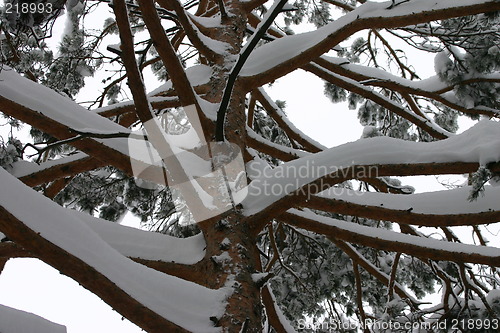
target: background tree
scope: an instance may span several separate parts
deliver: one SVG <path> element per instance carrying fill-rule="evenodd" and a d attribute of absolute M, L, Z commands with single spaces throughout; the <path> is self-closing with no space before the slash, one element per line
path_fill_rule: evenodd
<path fill-rule="evenodd" d="M 500 44 L 498 28 L 499 0 L 411 0 L 380 2 L 345 0 L 277 2 L 252 1 L 117 1 L 32 1 L 7 1 L 2 10 L 0 108 L 9 126 L 32 125 L 32 143 L 9 136 L 0 146 L 0 231 L 4 234 L 0 248 L 0 268 L 11 257 L 36 257 L 71 277 L 137 325 L 150 332 L 179 331 L 280 332 L 303 328 L 299 319 L 307 318 L 330 325 L 305 329 L 356 332 L 364 321 L 393 322 L 392 331 L 406 331 L 406 325 L 420 325 L 429 331 L 448 330 L 452 324 L 467 325 L 465 331 L 498 331 L 500 249 L 490 246 L 484 234 L 487 225 L 500 221 L 497 186 L 500 156 L 500 129 L 498 125 Z M 347 101 L 365 127 L 362 140 L 329 149 L 309 138 L 287 119 L 284 102 L 275 101 L 266 93 L 266 85 L 300 68 L 325 80 L 325 93 L 334 102 Z M 469 173 L 469 184 L 441 192 L 417 194 L 392 176 L 435 175 Z M 181 154 L 218 173 L 220 159 L 230 160 L 240 151 L 245 163 L 244 174 L 231 175 L 227 168 L 205 184 L 185 167 Z M 436 76 L 422 80 L 405 56 L 404 49 L 434 54 Z M 131 153 L 126 144 L 143 138 L 166 159 L 153 165 Z M 109 73 L 85 108 L 74 101 L 89 76 Z M 187 134 L 199 119 L 198 144 L 175 155 L 169 136 Z M 56 54 L 44 42 L 65 7 L 66 29 Z M 153 232 L 130 229 L 116 223 L 130 210 Z M 88 22 L 106 5 L 113 11 L 100 30 L 88 28 Z M 143 78 L 150 69 L 164 84 L 147 94 Z M 478 124 L 456 136 L 458 117 L 468 117 Z M 467 226 L 478 245 L 467 244 L 453 229 Z M 428 293 L 441 293 L 441 303 L 429 306 L 419 300 Z M 159 171 L 172 186 L 191 178 L 182 188 L 151 182 Z M 142 163 L 151 173 L 134 174 L 133 163 Z M 313 31 L 294 34 L 306 21 L 313 24 Z M 206 219 L 204 213 L 212 207 L 207 202 L 223 205 Z M 240 190 L 249 191 L 243 201 L 236 198 Z M 161 117 L 161 126 L 151 120 Z M 375 327 L 362 327 L 368 333 Z"/>

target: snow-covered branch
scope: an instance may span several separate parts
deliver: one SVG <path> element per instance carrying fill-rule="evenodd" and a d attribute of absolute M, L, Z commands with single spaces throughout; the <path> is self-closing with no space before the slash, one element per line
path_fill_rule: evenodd
<path fill-rule="evenodd" d="M 269 321 L 272 326 L 277 332 L 282 333 L 296 333 L 296 331 L 287 319 L 277 304 L 276 299 L 269 286 L 265 286 L 262 290 L 262 294 L 263 302 L 266 307 L 266 312 L 269 317 Z"/>
<path fill-rule="evenodd" d="M 393 231 L 360 225 L 352 222 L 348 222 L 318 215 L 311 212 L 307 212 L 291 209 L 282 215 L 290 224 L 311 231 L 348 242 L 381 250 L 396 252 L 402 252 L 413 256 L 426 258 L 436 260 L 443 260 L 455 262 L 466 262 L 496 266 L 500 266 L 500 248 L 480 246 L 457 243 L 410 235 L 403 234 Z"/>
<path fill-rule="evenodd" d="M 472 114 L 483 114 L 489 116 L 495 116 L 500 114 L 496 112 L 479 108 L 468 108 L 456 103 L 456 101 L 444 93 L 451 91 L 453 87 L 439 79 L 437 75 L 423 80 L 415 81 L 400 77 L 383 70 L 357 64 L 352 64 L 346 59 L 323 56 L 313 61 L 322 67 L 332 72 L 357 81 L 363 85 L 376 87 L 387 88 L 397 92 L 421 96 L 433 99 L 461 112 Z M 464 85 L 481 82 L 500 82 L 500 77 L 499 73 L 481 75 L 469 75 L 454 85 Z"/>
<path fill-rule="evenodd" d="M 300 206 L 339 214 L 356 216 L 415 225 L 432 227 L 447 226 L 474 225 L 493 223 L 500 220 L 500 205 L 498 201 L 500 194 L 500 189 L 489 186 L 485 188 L 484 196 L 475 201 L 469 202 L 468 198 L 472 187 L 467 187 L 451 190 L 405 195 L 370 192 L 360 192 L 347 189 L 333 188 L 316 196 L 312 196 Z"/>
<path fill-rule="evenodd" d="M 108 118 L 116 116 L 122 116 L 131 113 L 135 113 L 134 105 L 134 101 L 126 101 L 98 108 L 91 110 L 102 116 Z M 176 97 L 165 97 L 161 96 L 159 97 L 150 97 L 148 98 L 151 104 L 154 109 L 160 109 L 177 107 L 181 106 L 179 99 Z M 165 93 L 168 93 L 168 87 L 165 85 L 163 85 L 167 90 Z M 170 90 L 171 88 L 171 81 L 167 81 L 170 83 Z"/>
<path fill-rule="evenodd" d="M 69 99 L 48 88 L 22 77 L 13 70 L 5 67 L 0 73 L 0 105 L 2 112 L 31 125 L 61 140 L 75 137 L 74 129 L 82 132 L 91 131 L 95 133 L 127 133 L 129 130 L 93 112 L 90 112 Z M 99 139 L 85 138 L 72 142 L 73 146 L 81 150 L 89 155 L 113 165 L 127 173 L 132 174 L 128 152 L 127 138 L 107 139 Z"/>
<path fill-rule="evenodd" d="M 219 52 L 223 51 L 225 47 L 223 42 L 217 41 L 207 36 L 201 31 L 199 29 L 199 23 L 190 17 L 190 14 L 184 9 L 179 1 L 175 0 L 159 0 L 158 3 L 164 8 L 170 8 L 174 10 L 177 15 L 177 18 L 185 34 L 191 42 L 203 56 L 212 61 L 214 61 L 221 56 Z"/>
<path fill-rule="evenodd" d="M 120 225 L 116 223 L 93 217 L 85 213 L 69 210 L 68 213 L 87 224 L 98 236 L 121 254 L 139 263 L 158 271 L 190 281 L 204 285 L 204 281 L 197 272 L 205 255 L 205 242 L 202 234 L 187 238 L 178 238 L 157 233 L 140 230 Z M 7 240 L 4 235 L 0 232 L 0 263 L 5 263 L 9 258 L 32 257 L 37 257 L 37 255 L 26 250 L 14 242 Z"/>
<path fill-rule="evenodd" d="M 106 165 L 102 161 L 82 153 L 78 153 L 73 155 L 54 160 L 50 160 L 39 164 L 22 160 L 13 163 L 12 167 L 6 170 L 18 178 L 27 185 L 32 187 L 53 181 L 65 177 L 73 176 L 79 173 L 95 169 Z"/>
<path fill-rule="evenodd" d="M 164 274 L 135 263 L 118 252 L 107 243 L 91 228 L 73 213 L 28 188 L 4 170 L 0 168 L 0 179 L 3 188 L 9 190 L 0 192 L 0 229 L 13 241 L 63 273 L 71 277 L 96 294 L 122 314 L 148 331 L 182 330 L 212 332 L 218 331 L 210 320 L 211 316 L 219 316 L 224 307 L 223 303 L 227 290 L 211 290 L 190 282 Z M 112 232 L 104 237 L 115 237 L 116 231 L 99 225 L 100 232 Z M 142 246 L 148 249 L 149 244 L 114 244 L 121 247 Z M 30 210 L 24 209 L 23 201 L 29 202 Z M 127 238 L 127 232 L 137 232 L 127 230 L 119 236 Z M 173 298 L 177 299 L 175 303 L 169 302 Z M 116 238 L 118 243 L 121 239 Z"/>
<path fill-rule="evenodd" d="M 258 88 L 252 92 L 267 112 L 273 119 L 285 132 L 290 139 L 290 140 L 294 140 L 299 144 L 303 146 L 305 150 L 315 153 L 326 149 L 326 147 L 317 142 L 308 136 L 293 125 L 284 114 L 281 110 L 276 104 L 262 88 Z"/>
<path fill-rule="evenodd" d="M 307 200 L 311 195 L 319 193 L 334 185 L 350 179 L 369 178 L 397 175 L 401 176 L 414 175 L 445 174 L 475 172 L 480 165 L 484 166 L 500 161 L 500 127 L 497 122 L 484 120 L 480 122 L 470 129 L 459 135 L 440 141 L 427 143 L 411 142 L 385 137 L 362 139 L 282 164 L 274 169 L 256 170 L 258 176 L 249 184 L 249 194 L 243 203 L 246 216 L 252 216 L 253 222 L 266 223 L 265 216 L 275 216 L 293 206 Z M 497 164 L 489 166 L 495 170 L 499 168 Z"/>
<path fill-rule="evenodd" d="M 437 2 L 433 0 L 424 0 L 420 1 L 410 1 L 402 3 L 397 6 L 391 6 L 392 2 L 367 2 L 338 19 L 315 31 L 285 37 L 264 45 L 254 51 L 241 72 L 248 90 L 261 86 L 297 69 L 312 61 L 357 32 L 368 28 L 373 29 L 402 27 L 425 22 L 500 10 L 500 2 L 493 0 L 472 0 L 462 1 L 446 0 Z"/>

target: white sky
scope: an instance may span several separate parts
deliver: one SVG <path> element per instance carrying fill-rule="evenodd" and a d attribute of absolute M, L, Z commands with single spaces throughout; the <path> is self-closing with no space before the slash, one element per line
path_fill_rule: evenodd
<path fill-rule="evenodd" d="M 49 266 L 35 259 L 15 259 L 9 261 L 0 277 L 0 303 L 12 307 L 34 313 L 54 322 L 66 325 L 69 333 L 110 332 L 133 333 L 142 330 L 124 319 L 96 296 L 82 288 L 74 281 L 60 274 Z M 286 101 L 286 112 L 291 120 L 296 126 L 314 139 L 329 147 L 359 139 L 363 130 L 357 119 L 357 110 L 348 110 L 344 104 L 333 104 L 323 95 L 323 81 L 303 71 L 297 71 L 284 78 L 278 79 L 268 91 L 272 98 Z M 423 78 L 434 74 L 432 56 L 428 56 L 422 62 L 422 54 L 410 54 L 408 61 L 418 68 Z M 404 183 L 417 187 L 419 191 L 443 189 L 435 181 L 433 177 L 407 177 Z M 62 19 L 54 32 L 55 35 L 65 27 Z M 125 223 L 135 224 L 129 218 Z"/>

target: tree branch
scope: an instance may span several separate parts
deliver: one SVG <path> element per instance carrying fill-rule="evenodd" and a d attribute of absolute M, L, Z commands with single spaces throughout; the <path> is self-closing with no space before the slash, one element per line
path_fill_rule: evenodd
<path fill-rule="evenodd" d="M 436 77 L 419 81 L 413 81 L 402 78 L 383 71 L 378 72 L 370 68 L 370 77 L 363 73 L 364 69 L 368 69 L 368 67 L 355 64 L 350 64 L 340 60 L 335 62 L 326 57 L 321 57 L 312 61 L 332 72 L 357 81 L 361 84 L 366 85 L 390 89 L 398 92 L 402 94 L 409 94 L 426 97 L 437 101 L 456 110 L 470 114 L 483 114 L 492 117 L 500 114 L 489 110 L 484 110 L 480 108 L 467 108 L 443 96 L 445 92 L 452 90 L 454 86 L 448 86 L 442 82 L 442 87 L 438 89 L 429 89 L 423 84 L 429 80 L 440 80 Z M 496 79 L 488 75 L 481 77 L 465 79 L 457 84 L 464 85 L 477 82 L 494 82 Z"/>
<path fill-rule="evenodd" d="M 308 184 L 300 184 L 297 189 L 292 191 L 273 202 L 266 201 L 265 205 L 256 209 L 250 209 L 254 204 L 258 205 L 259 197 L 253 202 L 246 201 L 249 206 L 247 219 L 253 226 L 255 232 L 261 230 L 268 222 L 270 217 L 278 216 L 294 206 L 300 205 L 310 199 L 313 195 L 328 189 L 332 186 L 354 178 L 356 174 L 360 175 L 362 174 L 366 175 L 371 168 L 376 169 L 378 177 L 387 176 L 433 175 L 442 174 L 460 174 L 474 172 L 479 167 L 479 163 L 475 162 L 458 162 L 403 164 L 369 165 L 346 167 L 307 183 Z M 500 170 L 500 163 L 490 164 L 490 168 L 494 170 Z M 273 186 L 269 183 L 264 183 L 263 186 Z M 257 187 L 256 191 L 262 190 Z"/>
<path fill-rule="evenodd" d="M 221 56 L 215 52 L 209 47 L 199 38 L 198 33 L 194 29 L 192 20 L 188 16 L 185 10 L 182 6 L 179 1 L 175 0 L 155 0 L 164 8 L 172 8 L 176 13 L 178 17 L 179 22 L 183 28 L 184 32 L 191 42 L 196 49 L 205 57 L 211 61 L 214 62 Z M 151 8 L 147 9 L 151 11 Z M 165 63 L 166 66 L 169 63 Z"/>
<path fill-rule="evenodd" d="M 251 129 L 247 127 L 247 138 L 246 136 L 248 146 L 256 149 L 261 152 L 284 161 L 288 161 L 292 160 L 308 155 L 308 153 L 303 151 L 291 148 L 274 143 L 262 137 Z"/>
<path fill-rule="evenodd" d="M 304 69 L 315 74 L 321 78 L 338 86 L 353 92 L 368 99 L 369 99 L 387 109 L 416 125 L 423 129 L 435 138 L 440 139 L 444 139 L 450 136 L 451 133 L 443 129 L 425 117 L 416 114 L 390 99 L 370 89 L 355 81 L 330 72 L 317 65 L 308 64 L 308 65 L 303 66 Z"/>
<path fill-rule="evenodd" d="M 297 45 L 304 45 L 304 39 L 311 41 L 299 50 L 291 50 L 283 46 L 281 39 L 260 47 L 247 65 L 248 71 L 244 69 L 242 73 L 245 77 L 241 79 L 248 91 L 252 90 L 287 74 L 309 63 L 355 33 L 368 27 L 374 29 L 402 27 L 427 22 L 496 11 L 500 10 L 500 2 L 493 0 L 476 1 L 465 3 L 458 3 L 452 0 L 437 1 L 425 0 L 416 7 L 414 2 L 402 4 L 392 9 L 388 9 L 386 3 L 366 3 L 333 22 L 313 33 L 292 36 L 288 36 L 289 42 L 297 39 Z M 256 59 L 267 59 L 266 54 L 273 54 L 273 61 L 261 66 L 252 62 Z"/>
<path fill-rule="evenodd" d="M 83 286 L 97 295 L 121 314 L 145 330 L 152 332 L 158 332 L 167 330 L 174 332 L 187 332 L 187 331 L 160 316 L 139 302 L 97 270 L 80 259 L 74 256 L 43 238 L 41 235 L 30 229 L 21 221 L 0 205 L 0 227 L 6 234 L 10 238 L 25 249 L 34 254 L 39 258 L 51 266 L 68 276 L 76 280 Z"/>
<path fill-rule="evenodd" d="M 361 323 L 363 323 L 363 331 L 366 333 L 369 333 L 369 330 L 364 324 L 367 323 L 366 316 L 366 314 L 364 310 L 363 301 L 363 291 L 361 278 L 357 263 L 353 261 L 353 271 L 355 279 L 356 291 L 356 303 L 358 308 L 359 318 Z"/>
<path fill-rule="evenodd" d="M 389 276 L 381 271 L 375 266 L 360 254 L 352 245 L 332 236 L 327 236 L 330 241 L 331 241 L 340 249 L 350 257 L 352 261 L 356 263 L 364 269 L 383 284 L 388 286 L 389 282 Z M 395 292 L 403 299 L 410 301 L 415 307 L 421 303 L 409 294 L 397 283 L 395 283 L 394 287 Z M 289 224 L 291 223 L 287 222 Z"/>
<path fill-rule="evenodd" d="M 194 92 L 180 61 L 173 47 L 164 31 L 156 11 L 153 0 L 146 0 L 139 3 L 141 9 L 143 13 L 143 18 L 148 28 L 150 35 L 153 40 L 158 53 L 162 59 L 164 66 L 166 67 L 178 96 L 183 106 L 195 105 L 198 118 L 201 123 L 201 129 L 194 127 L 200 138 L 205 138 L 205 142 L 209 142 L 209 128 L 212 123 L 204 114 Z M 191 114 L 190 120 L 193 125 L 196 121 Z M 173 1 L 174 5 L 179 5 L 178 1 Z"/>
<path fill-rule="evenodd" d="M 412 256 L 436 260 L 442 260 L 454 262 L 466 262 L 489 265 L 497 267 L 500 266 L 500 255 L 494 255 L 490 248 L 479 246 L 460 244 L 420 237 L 400 234 L 392 231 L 358 225 L 351 222 L 342 221 L 320 216 L 316 216 L 312 219 L 312 214 L 305 215 L 296 210 L 292 210 L 281 215 L 292 225 L 330 237 L 334 237 L 341 240 L 381 250 L 395 252 L 402 252 Z"/>
<path fill-rule="evenodd" d="M 269 28 L 288 0 L 276 0 L 274 4 L 258 27 L 256 32 L 252 35 L 247 43 L 243 48 L 237 61 L 229 75 L 220 105 L 217 114 L 216 128 L 215 137 L 216 141 L 224 141 L 224 131 L 225 115 L 235 83 L 243 66 L 258 43 L 265 34 L 268 28 Z"/>
<path fill-rule="evenodd" d="M 290 139 L 295 141 L 304 147 L 304 149 L 314 153 L 319 152 L 326 148 L 310 138 L 305 134 L 301 132 L 290 123 L 282 113 L 276 104 L 269 97 L 262 88 L 257 88 L 259 89 L 254 90 L 253 93 L 258 101 L 259 101 L 266 111 L 280 127 L 282 129 L 283 129 Z"/>
<path fill-rule="evenodd" d="M 48 183 L 61 178 L 73 176 L 82 172 L 89 171 L 106 165 L 106 163 L 98 159 L 80 153 L 79 158 L 76 159 L 72 156 L 68 157 L 64 157 L 56 161 L 49 161 L 36 166 L 33 162 L 33 166 L 38 168 L 38 170 L 27 173 L 20 173 L 16 171 L 16 164 L 13 165 L 14 169 L 14 175 L 18 177 L 22 182 L 31 187 L 37 186 L 46 183 Z M 26 161 L 23 161 L 23 163 L 30 163 Z"/>
<path fill-rule="evenodd" d="M 406 209 L 391 209 L 384 206 L 385 200 L 381 200 L 377 206 L 368 204 L 361 204 L 333 198 L 328 198 L 312 195 L 307 201 L 299 205 L 302 207 L 334 213 L 368 218 L 376 220 L 390 221 L 395 222 L 420 226 L 434 227 L 445 226 L 454 226 L 477 225 L 494 223 L 500 220 L 500 210 L 487 210 L 482 212 L 468 213 L 455 213 L 449 210 L 447 213 L 435 214 L 416 212 L 413 206 L 410 203 Z M 464 197 L 464 204 L 468 201 Z M 444 192 L 442 196 L 448 196 Z M 409 195 L 409 199 L 413 195 Z"/>
<path fill-rule="evenodd" d="M 70 127 L 58 120 L 49 117 L 36 110 L 30 108 L 20 104 L 3 96 L 0 96 L 0 104 L 2 112 L 33 126 L 36 128 L 57 138 L 63 140 L 74 137 L 75 134 Z M 132 172 L 130 162 L 130 157 L 115 148 L 91 138 L 87 138 L 70 143 L 71 145 L 92 156 L 106 163 L 111 164 L 127 173 L 131 176 Z M 124 127 L 122 131 L 128 131 Z"/>
<path fill-rule="evenodd" d="M 169 159 L 164 161 L 164 174 L 167 178 L 169 184 L 174 184 L 182 190 L 182 195 L 190 207 L 195 208 L 190 210 L 196 221 L 202 221 L 202 217 L 208 208 L 201 200 L 178 158 L 174 153 L 169 143 L 165 138 L 163 131 L 154 120 L 151 106 L 146 95 L 141 75 L 134 57 L 134 50 L 133 37 L 128 19 L 127 7 L 124 0 L 116 0 L 113 5 L 119 30 L 122 51 L 122 57 L 128 76 L 129 83 L 136 107 L 136 111 L 148 134 L 150 140 L 162 159 Z M 195 104 L 198 114 L 202 113 L 196 98 L 179 61 L 168 39 L 164 33 L 157 15 L 153 0 L 146 0 L 139 3 L 143 11 L 143 17 L 153 39 L 157 44 L 158 51 L 165 62 L 170 60 L 174 63 L 164 63 L 167 68 L 173 69 L 174 73 L 170 73 L 175 86 L 175 75 L 179 75 L 176 87 L 182 102 L 191 105 Z M 188 114 L 201 142 L 205 139 L 206 132 L 194 125 L 196 121 L 193 116 Z"/>

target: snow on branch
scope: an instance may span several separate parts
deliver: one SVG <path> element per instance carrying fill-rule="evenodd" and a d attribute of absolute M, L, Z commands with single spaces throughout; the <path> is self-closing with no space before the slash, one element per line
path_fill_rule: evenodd
<path fill-rule="evenodd" d="M 437 75 L 426 79 L 415 81 L 400 77 L 382 69 L 350 63 L 347 59 L 334 57 L 323 56 L 313 61 L 313 62 L 332 72 L 357 81 L 362 85 L 386 88 L 403 93 L 431 98 L 461 112 L 472 114 L 482 114 L 492 116 L 500 114 L 491 110 L 485 110 L 481 108 L 468 108 L 456 103 L 455 100 L 444 94 L 454 88 L 441 80 Z M 470 74 L 457 84 L 464 85 L 479 82 L 500 82 L 500 73 L 495 73 L 478 75 L 476 74 Z"/>
<path fill-rule="evenodd" d="M 13 163 L 11 167 L 7 169 L 11 174 L 18 178 L 27 185 L 32 187 L 53 181 L 64 177 L 73 176 L 79 173 L 95 169 L 104 166 L 106 163 L 82 153 L 81 152 L 55 160 L 50 160 L 39 164 L 22 160 Z"/>
<path fill-rule="evenodd" d="M 134 103 L 133 100 L 118 103 L 98 108 L 91 110 L 102 116 L 107 118 L 111 117 L 124 115 L 130 113 L 135 113 Z M 159 109 L 172 108 L 181 106 L 179 99 L 176 97 L 166 97 L 161 96 L 157 97 L 149 97 L 148 99 L 154 109 Z M 160 89 L 164 87 L 166 88 L 165 91 L 171 89 L 171 81 L 167 81 L 170 85 L 164 84 Z"/>
<path fill-rule="evenodd" d="M 214 40 L 208 37 L 196 27 L 198 22 L 193 20 L 191 16 L 183 7 L 179 1 L 175 0 L 159 0 L 158 3 L 164 8 L 172 8 L 177 15 L 177 18 L 183 30 L 190 41 L 203 56 L 212 61 L 215 61 L 225 50 L 228 46 L 226 43 Z"/>
<path fill-rule="evenodd" d="M 75 218 L 79 219 L 85 223 L 107 243 L 121 254 L 156 270 L 180 277 L 184 277 L 188 280 L 195 278 L 194 265 L 198 263 L 204 258 L 206 245 L 203 235 L 201 234 L 186 238 L 179 238 L 157 233 L 132 228 L 91 216 L 83 212 L 68 210 L 68 214 L 74 214 Z M 0 232 L 0 261 L 10 258 L 29 257 L 36 257 L 34 254 L 27 251 L 17 244 L 10 241 Z"/>
<path fill-rule="evenodd" d="M 138 160 L 139 156 L 129 157 L 129 141 L 125 134 L 130 133 L 130 130 L 82 107 L 73 101 L 48 88 L 24 78 L 13 70 L 4 67 L 0 74 L 0 104 L 2 112 L 29 124 L 59 139 L 64 140 L 68 139 L 72 140 L 71 145 L 107 164 L 116 167 L 129 175 L 133 175 L 131 167 L 131 160 L 139 166 L 144 166 L 143 170 L 149 169 L 152 173 L 143 173 L 142 177 L 154 177 L 149 179 L 155 182 L 154 175 L 163 174 L 160 164 L 152 165 L 150 159 Z M 121 137 L 111 138 L 94 138 L 90 135 L 77 137 L 76 133 L 94 133 L 98 136 L 112 136 L 118 132 Z M 162 177 L 161 182 L 165 181 Z"/>
<path fill-rule="evenodd" d="M 217 115 L 216 130 L 215 137 L 217 141 L 224 141 L 224 126 L 226 110 L 227 110 L 234 85 L 245 63 L 258 43 L 266 33 L 267 29 L 269 28 L 288 0 L 276 0 L 271 8 L 270 8 L 261 22 L 257 27 L 255 33 L 250 38 L 241 51 L 240 54 L 229 75 Z"/>
<path fill-rule="evenodd" d="M 266 310 L 269 317 L 270 315 L 270 321 L 275 329 L 279 332 L 292 333 L 296 333 L 296 331 L 285 316 L 279 307 L 276 299 L 270 287 L 266 285 L 263 289 L 263 297 L 264 299 L 268 298 L 270 300 L 266 304 Z M 272 309 L 268 308 L 272 307 Z"/>
<path fill-rule="evenodd" d="M 436 138 L 441 139 L 447 138 L 453 134 L 440 127 L 432 120 L 422 115 L 417 114 L 410 109 L 405 108 L 400 104 L 366 86 L 351 79 L 331 72 L 315 64 L 308 64 L 303 67 L 304 69 L 313 73 L 325 80 L 338 86 L 349 90 L 359 95 L 371 100 L 420 127 Z"/>
<path fill-rule="evenodd" d="M 300 150 L 284 146 L 270 141 L 261 136 L 247 126 L 247 142 L 249 146 L 269 155 L 280 159 L 283 161 L 289 161 L 301 157 L 309 155 L 310 153 Z"/>
<path fill-rule="evenodd" d="M 21 332 L 26 333 L 66 333 L 67 331 L 65 326 L 55 323 L 34 314 L 13 308 L 0 304 L 0 332 L 5 333 L 17 333 Z"/>
<path fill-rule="evenodd" d="M 122 57 L 128 77 L 129 85 L 136 107 L 136 112 L 144 127 L 150 141 L 160 158 L 161 164 L 165 166 L 164 172 L 158 173 L 158 177 L 165 178 L 169 184 L 176 184 L 182 191 L 182 196 L 189 206 L 195 208 L 190 210 L 194 219 L 198 221 L 204 220 L 205 213 L 210 215 L 212 206 L 209 208 L 203 201 L 197 190 L 198 183 L 191 181 L 178 155 L 174 153 L 172 144 L 168 139 L 160 124 L 154 116 L 153 111 L 146 94 L 143 80 L 135 59 L 133 38 L 125 1 L 116 1 L 113 7 L 118 25 L 122 51 Z M 144 1 L 139 4 L 143 14 L 143 18 L 150 31 L 150 35 L 157 44 L 158 51 L 171 75 L 175 88 L 178 93 L 182 103 L 186 106 L 195 105 L 194 112 L 189 114 L 186 107 L 187 116 L 197 137 L 195 143 L 201 146 L 207 142 L 208 131 L 203 130 L 203 126 L 208 125 L 210 121 L 206 119 L 201 107 L 178 58 L 162 27 L 156 12 L 154 1 Z"/>
<path fill-rule="evenodd" d="M 367 259 L 358 251 L 350 244 L 345 242 L 330 235 L 328 238 L 339 248 L 350 257 L 352 261 L 365 269 L 369 273 L 377 279 L 384 285 L 389 285 L 390 276 L 383 272 L 376 266 L 372 262 Z M 408 293 L 406 291 L 403 286 L 396 281 L 394 285 L 394 290 L 397 295 L 403 299 L 410 300 L 412 304 L 416 306 L 421 303 L 421 302 L 416 299 Z M 290 223 L 287 219 L 288 223 Z"/>
<path fill-rule="evenodd" d="M 23 77 L 14 70 L 4 65 L 0 73 L 0 105 L 3 111 L 10 114 L 9 110 L 5 110 L 5 102 L 10 101 L 18 104 L 50 119 L 56 119 L 61 124 L 72 129 L 84 131 L 90 128 L 95 132 L 111 133 L 118 132 L 128 132 L 129 130 L 107 119 L 89 111 L 68 98 L 47 87 L 43 86 Z M 17 118 L 15 114 L 12 116 Z"/>
<path fill-rule="evenodd" d="M 468 197 L 472 187 L 466 187 L 450 190 L 404 195 L 375 192 L 361 192 L 347 189 L 333 188 L 323 192 L 316 196 L 311 196 L 308 201 L 300 205 L 304 207 L 346 215 L 353 215 L 372 219 L 383 220 L 428 227 L 471 225 L 494 223 L 500 220 L 500 204 L 498 200 L 500 196 L 500 188 L 487 186 L 482 197 L 475 201 L 469 201 Z"/>
<path fill-rule="evenodd" d="M 224 309 L 224 300 L 228 292 L 226 289 L 212 290 L 191 282 L 161 273 L 134 262 L 116 251 L 75 214 L 28 188 L 4 170 L 0 168 L 0 181 L 4 190 L 0 192 L 0 228 L 8 237 L 21 246 L 63 273 L 71 277 L 96 294 L 122 314 L 148 331 L 170 331 L 182 328 L 191 331 L 218 332 L 209 317 L 220 316 Z M 29 202 L 29 209 L 25 209 L 24 202 Z"/>
<path fill-rule="evenodd" d="M 408 1 L 392 7 L 392 1 L 380 2 L 367 2 L 336 20 L 315 31 L 283 37 L 264 45 L 254 51 L 241 71 L 241 75 L 244 79 L 247 89 L 250 90 L 272 81 L 312 61 L 357 32 L 368 28 L 373 29 L 402 27 L 430 21 L 470 15 L 500 10 L 500 2 L 493 0 L 466 0 L 462 1 L 450 0 L 437 1 L 433 0 L 422 0 L 418 1 Z"/>
<path fill-rule="evenodd" d="M 185 73 L 192 87 L 194 87 L 195 91 L 204 85 L 208 83 L 212 74 L 212 68 L 206 65 L 198 64 L 185 69 Z M 155 96 L 166 95 L 173 92 L 173 85 L 172 80 L 168 80 L 168 81 L 162 84 L 157 88 L 150 92 L 149 91 L 150 101 L 154 105 L 155 100 L 151 98 Z"/>
<path fill-rule="evenodd" d="M 287 162 L 273 169 L 255 170 L 256 178 L 249 184 L 249 194 L 243 202 L 245 216 L 250 216 L 257 221 L 263 221 L 262 217 L 281 212 L 308 199 L 312 195 L 326 190 L 334 185 L 350 179 L 369 178 L 396 175 L 418 175 L 464 173 L 476 171 L 479 166 L 500 161 L 500 123 L 493 121 L 482 120 L 470 129 L 457 136 L 435 142 L 412 142 L 386 137 L 378 137 L 360 140 L 329 149 L 325 151 Z"/>
<path fill-rule="evenodd" d="M 121 254 L 130 258 L 135 258 L 149 260 L 153 260 L 183 264 L 194 264 L 202 260 L 205 255 L 205 249 L 206 245 L 202 233 L 186 238 L 179 238 L 167 235 L 140 230 L 115 223 L 91 216 L 82 212 L 74 211 L 69 211 L 77 218 L 83 221 L 107 243 Z"/>
<path fill-rule="evenodd" d="M 252 94 L 254 94 L 257 99 L 262 105 L 266 111 L 281 128 L 286 133 L 290 140 L 294 140 L 301 145 L 307 150 L 314 153 L 319 152 L 327 148 L 308 136 L 297 128 L 295 126 L 287 117 L 266 92 L 263 88 L 259 88 L 254 90 Z"/>
<path fill-rule="evenodd" d="M 436 260 L 442 260 L 456 262 L 466 262 L 496 266 L 500 266 L 500 248 L 471 245 L 467 244 L 455 243 L 435 239 L 403 234 L 390 230 L 366 226 L 354 223 L 321 216 L 311 212 L 301 211 L 295 209 L 291 209 L 285 213 L 281 217 L 294 226 L 348 242 L 373 248 L 386 251 L 399 252 L 405 253 L 409 255 Z"/>

